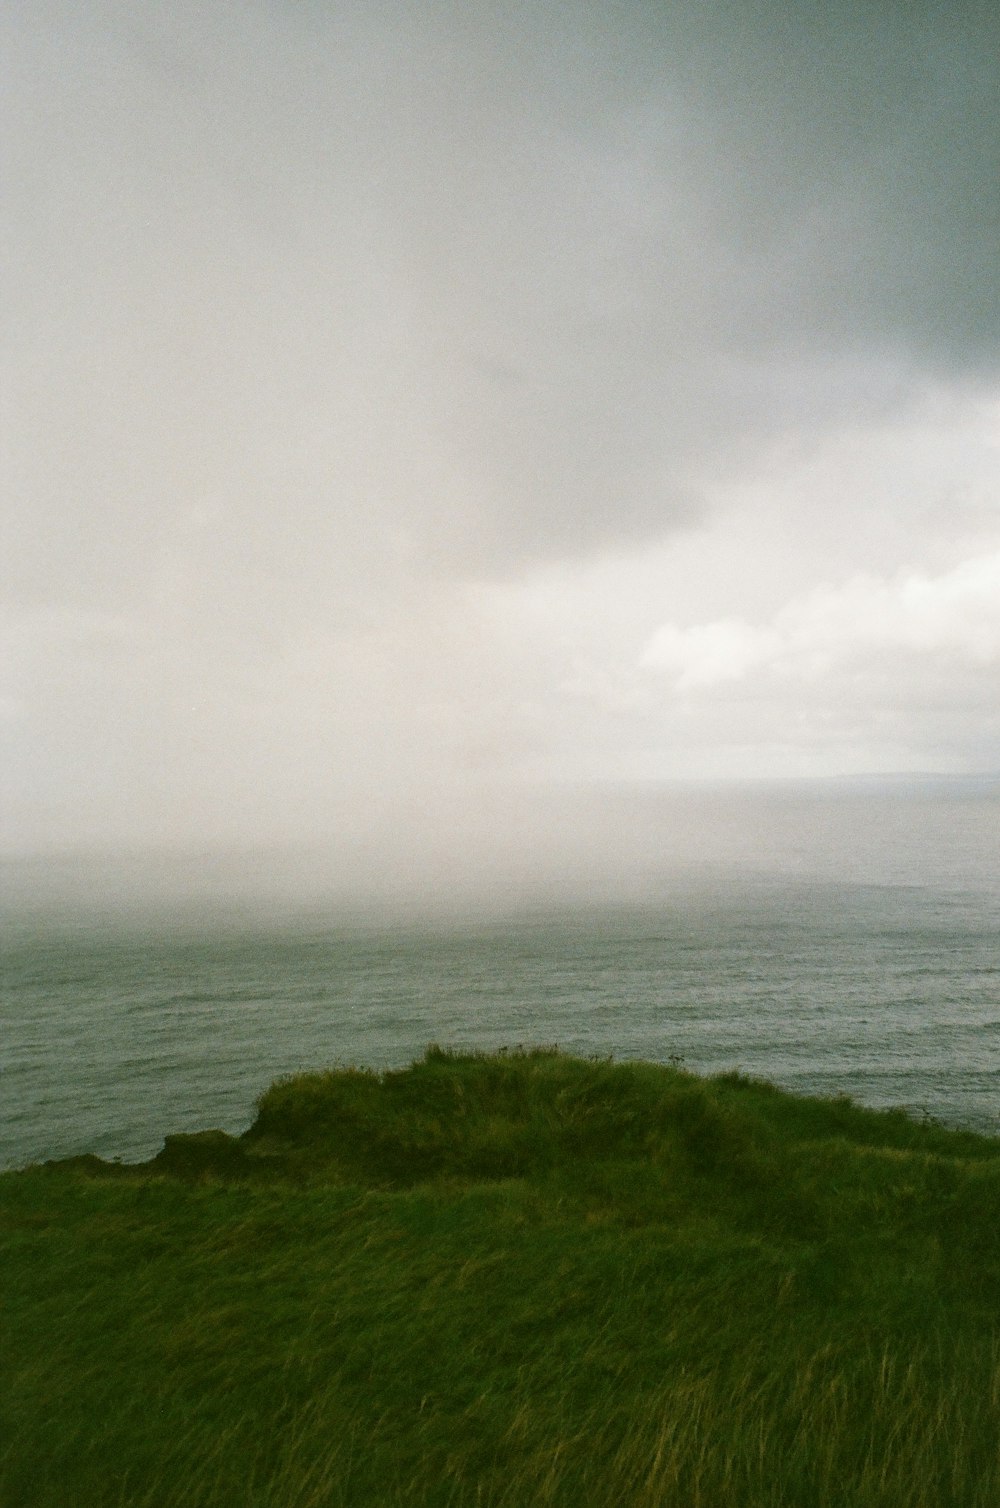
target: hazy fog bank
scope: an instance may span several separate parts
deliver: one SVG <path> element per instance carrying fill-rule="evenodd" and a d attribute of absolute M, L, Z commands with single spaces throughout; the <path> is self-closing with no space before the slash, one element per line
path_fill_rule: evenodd
<path fill-rule="evenodd" d="M 485 916 L 538 907 L 656 903 L 693 888 L 726 889 L 788 878 L 810 881 L 987 889 L 999 888 L 1000 777 L 938 778 L 612 788 L 565 788 L 480 795 L 480 799 L 365 824 L 361 812 L 350 829 L 311 844 L 117 849 L 96 847 L 6 854 L 0 862 L 3 914 L 9 918 L 128 915 L 255 918 L 310 914 L 375 923 L 413 917 Z"/>

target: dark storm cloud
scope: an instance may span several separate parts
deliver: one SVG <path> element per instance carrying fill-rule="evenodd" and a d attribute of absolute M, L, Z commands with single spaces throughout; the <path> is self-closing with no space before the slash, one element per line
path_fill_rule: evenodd
<path fill-rule="evenodd" d="M 906 7 L 631 7 L 599 13 L 568 6 L 512 23 L 467 23 L 458 39 L 443 25 L 416 145 L 401 200 L 407 224 L 407 265 L 432 358 L 426 371 L 447 440 L 498 554 L 553 554 L 684 526 L 696 515 L 699 483 L 792 429 L 800 434 L 905 403 L 931 380 L 980 379 L 996 370 L 998 308 L 993 285 L 998 230 L 996 64 L 1000 29 L 985 11 Z M 426 176 L 428 141 L 440 173 Z"/>
<path fill-rule="evenodd" d="M 264 595 L 283 574 L 308 591 L 309 560 L 365 551 L 480 573 L 668 533 L 702 518 L 705 481 L 750 463 L 774 437 L 817 430 L 879 406 L 901 406 L 929 380 L 979 380 L 996 369 L 997 121 L 995 86 L 1000 27 L 985 6 L 391 5 L 46 6 L 15 19 L 11 247 L 21 292 L 11 311 L 14 347 L 28 353 L 12 403 L 33 441 L 26 496 L 27 575 L 69 581 L 86 558 L 99 589 L 128 590 L 121 564 L 176 546 L 165 519 L 180 497 L 219 495 L 243 542 L 240 557 Z M 310 545 L 304 562 L 274 515 L 289 508 Z M 46 528 L 46 497 L 58 494 L 59 528 Z"/>

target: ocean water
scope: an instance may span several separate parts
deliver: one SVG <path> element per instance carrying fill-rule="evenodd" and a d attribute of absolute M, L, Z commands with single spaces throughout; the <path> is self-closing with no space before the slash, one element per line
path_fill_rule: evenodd
<path fill-rule="evenodd" d="M 992 877 L 993 836 L 978 835 L 978 863 L 963 867 L 960 855 L 916 881 L 905 863 L 889 865 L 889 878 L 777 873 L 672 885 L 656 898 L 596 906 L 541 907 L 491 920 L 347 924 L 314 907 L 287 907 L 275 918 L 147 909 L 118 915 L 21 910 L 3 923 L 0 1072 L 0 1167 L 88 1151 L 129 1161 L 152 1156 L 166 1133 L 217 1126 L 238 1134 L 252 1121 L 256 1097 L 279 1075 L 330 1065 L 403 1066 L 433 1042 L 461 1049 L 555 1043 L 571 1053 L 682 1062 L 695 1071 L 741 1070 L 804 1093 L 846 1093 L 871 1106 L 901 1106 L 915 1114 L 1000 1135 L 1000 897 Z"/>

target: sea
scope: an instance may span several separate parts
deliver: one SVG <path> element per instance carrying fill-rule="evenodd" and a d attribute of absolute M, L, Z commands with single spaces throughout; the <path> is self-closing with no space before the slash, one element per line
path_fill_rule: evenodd
<path fill-rule="evenodd" d="M 85 885 L 39 883 L 65 861 L 13 859 L 3 867 L 5 905 L 0 924 L 0 1168 L 88 1152 L 129 1162 L 154 1156 L 168 1133 L 219 1127 L 236 1135 L 252 1123 L 257 1097 L 280 1076 L 340 1065 L 386 1070 L 406 1066 L 433 1044 L 465 1052 L 552 1046 L 587 1057 L 678 1063 L 700 1074 L 736 1070 L 808 1095 L 848 1095 L 863 1103 L 1000 1136 L 1000 784 L 910 795 L 891 822 L 865 792 L 823 807 L 822 821 L 784 823 L 784 839 L 767 852 L 716 853 L 703 862 L 666 863 L 643 887 L 504 895 L 503 904 L 437 904 L 428 911 L 382 901 L 353 909 L 319 892 L 228 898 L 224 873 L 217 870 L 210 897 L 124 885 L 143 900 L 125 904 L 122 885 L 97 887 L 116 902 L 99 906 Z"/>

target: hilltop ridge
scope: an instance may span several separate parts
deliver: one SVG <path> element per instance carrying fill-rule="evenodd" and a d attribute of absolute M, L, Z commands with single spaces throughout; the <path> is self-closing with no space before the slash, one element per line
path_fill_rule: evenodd
<path fill-rule="evenodd" d="M 734 1074 L 704 1080 L 675 1065 L 576 1059 L 547 1048 L 477 1056 L 434 1049 L 404 1071 L 338 1069 L 281 1079 L 263 1094 L 248 1132 L 168 1136 L 157 1157 L 135 1166 L 78 1157 L 3 1176 L 3 1253 L 8 1280 L 7 1388 L 1 1405 L 0 1487 L 18 1504 L 177 1505 L 480 1504 L 835 1505 L 839 1508 L 988 1508 L 1000 1492 L 996 1442 L 1000 1420 L 1000 1142 L 838 1100 L 804 1099 Z"/>

